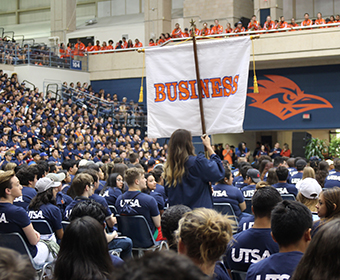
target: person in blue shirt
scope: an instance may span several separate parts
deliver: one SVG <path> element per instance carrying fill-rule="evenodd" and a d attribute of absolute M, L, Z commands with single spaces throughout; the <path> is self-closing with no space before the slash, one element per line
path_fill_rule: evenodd
<path fill-rule="evenodd" d="M 296 187 L 294 185 L 290 184 L 287 183 L 287 179 L 289 175 L 289 172 L 287 168 L 283 166 L 279 166 L 275 171 L 279 182 L 273 185 L 279 192 L 281 195 L 284 194 L 292 194 L 295 196 L 297 196 L 298 191 Z"/>
<path fill-rule="evenodd" d="M 245 182 L 247 185 L 241 189 L 241 191 L 243 195 L 244 198 L 250 198 L 254 195 L 256 187 L 256 184 L 261 181 L 260 177 L 260 173 L 257 169 L 251 168 L 247 170 Z"/>
<path fill-rule="evenodd" d="M 22 152 L 18 151 L 16 151 L 16 158 L 13 162 L 19 166 L 26 163 L 27 162 L 23 160 L 24 156 L 23 156 Z"/>
<path fill-rule="evenodd" d="M 141 215 L 145 217 L 153 234 L 155 239 L 157 238 L 158 234 L 158 228 L 160 228 L 161 224 L 160 212 L 159 211 L 156 200 L 151 196 L 141 192 L 142 190 L 146 188 L 146 180 L 142 169 L 134 168 L 130 168 L 126 170 L 125 180 L 128 185 L 129 190 L 122 195 L 117 198 L 116 204 L 116 208 L 119 214 L 132 215 Z M 123 207 L 128 203 L 134 213 L 130 213 L 126 212 L 126 207 Z"/>
<path fill-rule="evenodd" d="M 242 213 L 246 208 L 246 204 L 243 196 L 240 190 L 232 185 L 233 178 L 230 169 L 225 165 L 225 177 L 216 184 L 213 188 L 214 189 L 213 194 L 213 203 L 230 203 L 239 221 L 243 216 L 251 215 L 246 213 Z"/>
<path fill-rule="evenodd" d="M 28 206 L 31 201 L 36 195 L 37 193 L 35 189 L 35 185 L 37 181 L 37 177 L 39 173 L 39 171 L 37 167 L 33 165 L 28 167 L 26 166 L 22 167 L 16 174 L 17 178 L 19 179 L 20 183 L 23 187 L 22 191 L 22 195 L 18 197 L 16 197 L 13 203 L 14 205 L 19 206 L 26 210 Z"/>
<path fill-rule="evenodd" d="M 275 242 L 277 242 L 279 246 L 279 252 L 270 256 L 267 258 L 251 265 L 247 272 L 246 280 L 264 280 L 269 278 L 272 279 L 287 279 L 291 276 L 307 248 L 311 238 L 311 228 L 313 223 L 311 213 L 308 208 L 299 202 L 284 200 L 277 205 L 273 210 L 271 216 L 271 222 L 272 236 Z"/>
<path fill-rule="evenodd" d="M 264 145 L 261 145 L 261 147 L 256 156 L 257 161 L 259 158 L 259 157 L 264 156 L 269 154 L 267 152 Z"/>
<path fill-rule="evenodd" d="M 224 259 L 224 263 L 228 269 L 242 271 L 246 272 L 251 264 L 256 263 L 279 251 L 279 247 L 273 240 L 271 236 L 271 212 L 278 203 L 282 201 L 281 195 L 279 193 L 274 187 L 263 187 L 256 191 L 252 199 L 252 208 L 255 218 L 253 227 L 234 235 L 233 241 L 228 246 Z"/>
<path fill-rule="evenodd" d="M 163 214 L 164 210 L 165 203 L 163 197 L 160 193 L 156 192 L 156 184 L 157 184 L 154 177 L 152 173 L 149 173 L 145 174 L 147 188 L 144 189 L 143 192 L 148 194 L 154 198 L 156 200 L 160 214 L 161 215 Z"/>
<path fill-rule="evenodd" d="M 156 183 L 156 188 L 154 191 L 161 194 L 165 203 L 166 205 L 168 201 L 168 200 L 167 196 L 165 192 L 164 184 L 164 180 L 162 175 L 163 171 L 163 166 L 161 165 L 159 165 L 151 171 L 155 179 Z"/>
<path fill-rule="evenodd" d="M 242 157 L 249 158 L 250 154 L 250 150 L 246 147 L 246 143 L 244 142 L 240 142 L 238 146 L 235 150 L 235 154 L 237 158 L 238 158 Z"/>
<path fill-rule="evenodd" d="M 0 173 L 0 233 L 19 233 L 24 240 L 32 257 L 34 262 L 38 265 L 44 264 L 47 260 L 51 261 L 54 259 L 50 257 L 48 247 L 44 243 L 40 242 L 40 234 L 35 231 L 25 210 L 21 207 L 13 205 L 14 199 L 22 195 L 22 187 L 19 180 L 15 175 L 13 170 Z"/>
<path fill-rule="evenodd" d="M 303 169 L 306 167 L 307 163 L 306 161 L 302 159 L 298 159 L 295 164 L 296 166 L 297 172 L 296 174 L 291 176 L 291 178 L 290 183 L 295 185 L 300 181 L 302 180 L 303 174 Z"/>
<path fill-rule="evenodd" d="M 270 151 L 269 156 L 271 156 L 272 159 L 276 159 L 275 158 L 280 156 L 282 149 L 280 148 L 280 144 L 277 142 L 276 142 L 273 149 Z"/>
<path fill-rule="evenodd" d="M 0 162 L 1 166 L 0 166 L 2 170 L 6 165 L 7 163 L 12 162 L 13 155 L 12 152 L 8 151 L 7 151 L 4 156 L 5 159 L 4 160 Z"/>
<path fill-rule="evenodd" d="M 247 183 L 245 182 L 246 178 L 246 176 L 248 169 L 250 169 L 253 167 L 247 162 L 241 162 L 239 166 L 239 174 L 242 176 L 236 176 L 233 181 L 233 185 L 238 188 L 241 189 L 246 186 L 247 186 Z"/>
<path fill-rule="evenodd" d="M 101 196 L 107 200 L 108 205 L 115 205 L 117 199 L 122 193 L 121 189 L 123 188 L 124 182 L 123 177 L 118 173 L 113 173 L 109 175 L 109 176 L 106 184 L 100 192 L 100 196 Z"/>
<path fill-rule="evenodd" d="M 52 161 L 56 163 L 59 167 L 61 165 L 59 153 L 59 150 L 57 149 L 53 149 L 51 155 L 48 160 L 48 161 Z"/>
<path fill-rule="evenodd" d="M 184 214 L 182 219 L 179 221 L 178 232 L 178 250 L 179 254 L 186 255 L 201 269 L 203 273 L 215 279 L 230 279 L 227 271 L 222 263 L 217 263 L 225 252 L 229 241 L 232 240 L 232 226 L 231 222 L 226 216 L 216 212 L 215 210 L 204 208 L 199 208 Z"/>
<path fill-rule="evenodd" d="M 203 144 L 206 148 L 210 159 L 205 158 L 204 154 L 199 154 L 195 157 L 191 134 L 189 131 L 182 129 L 178 129 L 172 134 L 170 139 L 168 157 L 164 167 L 165 181 L 165 188 L 170 206 L 179 204 L 183 204 L 193 209 L 201 207 L 213 208 L 212 193 L 210 183 L 218 181 L 224 177 L 224 169 L 220 158 L 215 153 L 211 146 L 210 139 L 207 135 L 201 137 Z"/>
<path fill-rule="evenodd" d="M 336 187 L 334 186 L 340 187 L 340 160 L 335 160 L 334 164 L 335 172 L 330 172 L 328 176 L 326 177 L 324 185 L 324 188 L 331 188 Z"/>
<path fill-rule="evenodd" d="M 44 177 L 38 180 L 35 186 L 36 191 L 37 189 L 37 194 L 31 201 L 28 207 L 28 215 L 31 220 L 46 220 L 55 234 L 56 235 L 48 236 L 41 236 L 42 239 L 47 240 L 52 240 L 56 242 L 56 238 L 61 240 L 64 233 L 62 225 L 62 215 L 59 208 L 56 205 L 56 196 L 61 185 L 61 182 L 55 182 L 49 178 Z"/>

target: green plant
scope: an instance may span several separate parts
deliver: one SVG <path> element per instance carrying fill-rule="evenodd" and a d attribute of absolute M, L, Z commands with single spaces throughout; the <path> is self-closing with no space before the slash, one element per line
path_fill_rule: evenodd
<path fill-rule="evenodd" d="M 329 144 L 328 151 L 330 156 L 335 157 L 339 157 L 340 155 L 340 138 L 335 137 L 337 136 L 332 136 Z"/>
<path fill-rule="evenodd" d="M 315 156 L 321 159 L 324 159 L 323 153 L 327 153 L 327 147 L 326 142 L 327 141 L 316 138 L 311 138 L 311 139 L 305 148 L 305 155 L 307 159 L 311 158 L 311 157 Z"/>

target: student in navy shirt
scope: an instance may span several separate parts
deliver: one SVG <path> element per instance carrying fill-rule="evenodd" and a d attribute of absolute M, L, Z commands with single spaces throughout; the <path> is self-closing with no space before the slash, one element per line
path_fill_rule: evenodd
<path fill-rule="evenodd" d="M 273 240 L 279 244 L 279 253 L 274 254 L 265 259 L 250 266 L 247 272 L 246 280 L 265 280 L 269 278 L 272 279 L 287 279 L 291 276 L 307 248 L 311 239 L 312 215 L 308 208 L 299 202 L 286 200 L 279 203 L 273 210 L 271 216 L 271 225 Z"/>
<path fill-rule="evenodd" d="M 163 214 L 164 210 L 165 203 L 163 197 L 160 193 L 156 192 L 156 182 L 154 177 L 152 173 L 149 173 L 145 174 L 147 188 L 144 189 L 143 192 L 148 194 L 153 197 L 156 201 L 161 215 Z"/>
<path fill-rule="evenodd" d="M 194 148 L 192 141 L 191 133 L 188 130 L 178 129 L 171 136 L 169 144 L 169 152 L 167 160 L 164 167 L 165 178 L 165 190 L 167 194 L 170 206 L 178 204 L 183 204 L 193 209 L 201 207 L 211 208 L 213 207 L 212 194 L 210 183 L 218 181 L 224 177 L 224 169 L 220 158 L 216 155 L 211 146 L 210 139 L 206 134 L 204 138 L 201 137 L 203 144 L 207 149 L 210 159 L 205 158 L 204 154 L 194 155 Z"/>
<path fill-rule="evenodd" d="M 340 160 L 336 160 L 334 164 L 335 172 L 330 173 L 325 179 L 324 188 L 331 188 L 336 187 L 334 186 L 340 187 Z"/>
<path fill-rule="evenodd" d="M 303 170 L 306 166 L 307 164 L 305 160 L 301 159 L 300 159 L 296 161 L 296 166 L 297 172 L 296 174 L 291 176 L 291 178 L 290 183 L 295 185 L 300 181 L 302 180 L 303 174 Z"/>
<path fill-rule="evenodd" d="M 20 183 L 23 187 L 22 191 L 22 195 L 16 198 L 15 199 L 13 203 L 14 205 L 19 206 L 26 210 L 28 206 L 31 201 L 36 195 L 37 193 L 35 189 L 35 185 L 37 181 L 37 177 L 39 173 L 38 167 L 34 166 L 30 166 L 28 167 L 24 166 L 18 171 L 16 175 L 20 182 Z"/>
<path fill-rule="evenodd" d="M 107 180 L 107 182 L 103 189 L 100 192 L 100 196 L 101 196 L 107 200 L 108 205 L 112 205 L 115 206 L 117 198 L 122 194 L 121 188 L 122 189 L 124 184 L 123 177 L 118 173 L 113 173 L 111 174 L 110 174 Z"/>
<path fill-rule="evenodd" d="M 158 229 L 161 226 L 160 221 L 161 221 L 160 214 L 157 204 L 156 200 L 151 196 L 141 192 L 142 190 L 146 188 L 146 180 L 143 173 L 143 169 L 133 168 L 129 168 L 126 172 L 125 178 L 127 185 L 128 183 L 129 190 L 125 193 L 117 198 L 116 204 L 116 208 L 119 214 L 132 215 L 141 215 L 145 217 L 153 234 L 155 239 L 158 235 Z M 128 203 L 135 213 L 124 212 L 125 208 L 124 205 Z"/>
<path fill-rule="evenodd" d="M 161 194 L 165 203 L 169 202 L 165 192 L 164 184 L 164 180 L 162 176 L 163 171 L 163 167 L 161 164 L 160 166 L 156 166 L 151 172 L 153 175 L 155 179 L 156 183 L 156 188 L 154 191 Z"/>
<path fill-rule="evenodd" d="M 246 204 L 243 196 L 240 190 L 232 185 L 233 178 L 230 169 L 225 165 L 225 177 L 216 184 L 213 188 L 214 189 L 213 194 L 213 203 L 230 203 L 239 221 L 243 216 L 250 215 L 246 213 L 242 213 L 246 208 Z"/>
<path fill-rule="evenodd" d="M 241 176 L 237 176 L 234 178 L 233 185 L 238 188 L 241 189 L 247 185 L 246 181 L 245 183 L 247 171 L 252 168 L 250 164 L 247 162 L 243 162 L 242 165 L 240 163 L 240 172 Z"/>
<path fill-rule="evenodd" d="M 7 163 L 12 162 L 13 155 L 12 152 L 8 151 L 5 154 L 4 158 L 5 158 L 1 163 L 0 161 L 1 166 L 0 166 L 2 170 L 6 165 Z"/>
<path fill-rule="evenodd" d="M 50 255 L 48 248 L 44 243 L 40 242 L 40 234 L 35 231 L 25 210 L 21 207 L 13 205 L 14 199 L 22 195 L 22 187 L 19 180 L 15 175 L 14 171 L 7 171 L 0 174 L 0 233 L 19 233 L 24 240 L 36 265 L 42 265 L 48 260 L 53 260 Z"/>
<path fill-rule="evenodd" d="M 241 191 L 243 195 L 244 198 L 250 198 L 254 195 L 257 183 L 260 182 L 260 173 L 257 169 L 251 168 L 252 169 L 248 169 L 247 172 L 245 182 L 247 185 L 247 186 L 241 189 Z"/>
<path fill-rule="evenodd" d="M 282 149 L 281 150 L 280 145 L 277 141 L 277 143 L 275 143 L 274 147 L 269 154 L 269 157 L 270 155 L 272 159 L 276 159 L 275 158 L 280 156 Z"/>
<path fill-rule="evenodd" d="M 273 185 L 279 192 L 281 195 L 288 194 L 292 194 L 295 196 L 297 196 L 298 191 L 296 187 L 294 185 L 290 184 L 287 183 L 287 179 L 289 174 L 289 172 L 287 168 L 283 166 L 278 166 L 280 167 L 276 168 L 276 174 L 278 178 L 279 182 Z"/>
<path fill-rule="evenodd" d="M 234 235 L 233 240 L 229 245 L 224 259 L 224 263 L 229 270 L 247 271 L 250 265 L 268 257 L 273 254 L 279 252 L 279 247 L 273 240 L 271 236 L 271 224 L 270 222 L 272 209 L 276 206 L 276 204 L 282 201 L 281 195 L 279 193 L 274 187 L 263 187 L 256 191 L 252 199 L 252 209 L 255 216 L 255 219 L 253 227 Z"/>
<path fill-rule="evenodd" d="M 184 214 L 182 219 L 179 221 L 178 234 L 179 239 L 178 244 L 178 252 L 189 257 L 197 266 L 199 266 L 203 273 L 215 279 L 230 279 L 226 269 L 221 268 L 221 263 L 216 264 L 225 252 L 228 243 L 232 238 L 232 227 L 229 220 L 226 216 L 216 212 L 215 210 L 203 208 L 200 208 Z M 215 269 L 217 265 L 219 269 Z"/>
<path fill-rule="evenodd" d="M 55 182 L 48 178 L 45 177 L 38 180 L 35 187 L 37 191 L 37 195 L 33 198 L 28 207 L 28 215 L 31 220 L 43 220 L 47 221 L 56 236 L 45 236 L 41 236 L 41 239 L 48 240 L 52 240 L 56 242 L 56 237 L 59 239 L 62 239 L 64 233 L 62 225 L 62 215 L 59 208 L 56 205 L 56 196 L 61 185 L 61 182 Z"/>
<path fill-rule="evenodd" d="M 260 152 L 259 150 L 256 156 L 256 159 L 258 159 L 262 156 L 268 155 L 267 150 L 266 152 L 265 147 L 266 146 L 262 145 L 261 146 Z"/>

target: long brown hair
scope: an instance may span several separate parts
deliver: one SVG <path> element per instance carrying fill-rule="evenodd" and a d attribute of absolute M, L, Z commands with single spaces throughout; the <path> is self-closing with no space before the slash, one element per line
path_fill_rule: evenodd
<path fill-rule="evenodd" d="M 192 137 L 190 132 L 186 130 L 182 129 L 177 129 L 179 130 L 174 131 L 170 138 L 168 150 L 168 155 L 167 160 L 164 166 L 164 177 L 166 182 L 170 187 L 171 185 L 175 186 L 180 183 L 181 183 L 183 175 L 185 174 L 185 164 L 189 156 L 192 155 L 194 156 L 194 147 L 192 143 Z"/>

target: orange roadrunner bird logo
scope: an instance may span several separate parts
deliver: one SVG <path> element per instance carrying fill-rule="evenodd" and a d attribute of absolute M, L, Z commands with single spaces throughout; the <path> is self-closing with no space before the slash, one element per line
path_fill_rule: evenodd
<path fill-rule="evenodd" d="M 304 112 L 316 109 L 333 108 L 330 102 L 323 98 L 315 95 L 305 93 L 291 80 L 285 77 L 276 75 L 264 75 L 268 80 L 258 80 L 259 89 L 259 93 L 249 93 L 246 95 L 253 99 L 251 104 L 249 106 L 261 109 L 271 113 L 282 120 L 285 120 L 303 112 Z M 253 90 L 253 87 L 248 88 Z"/>

